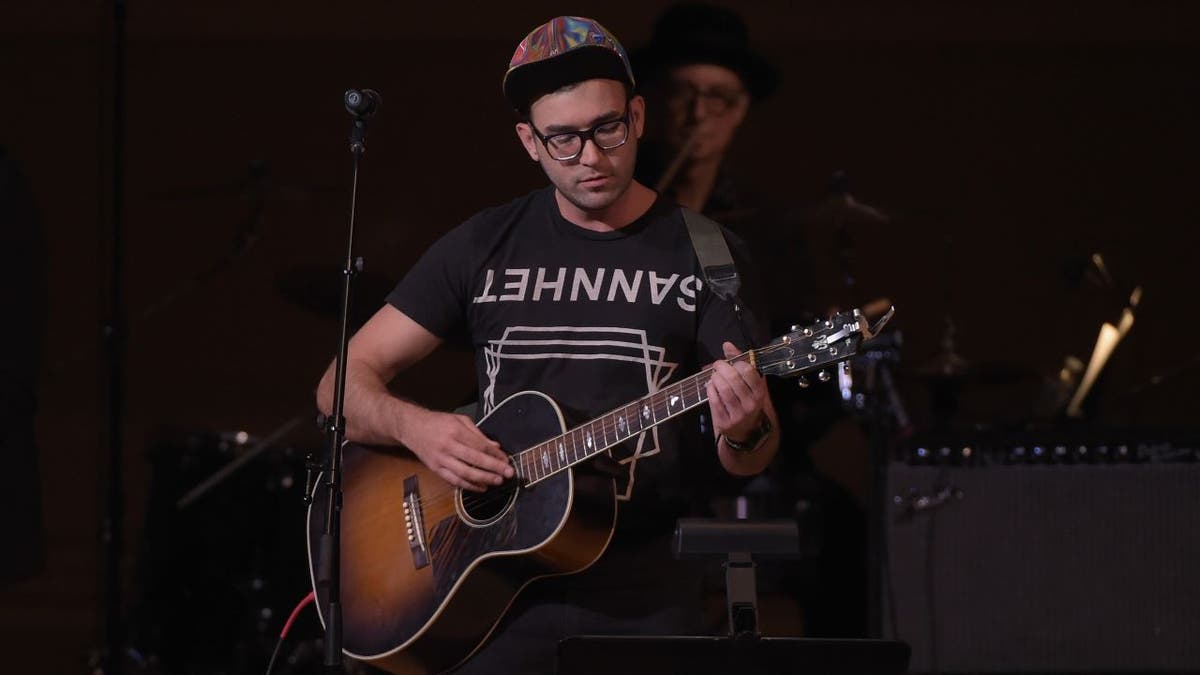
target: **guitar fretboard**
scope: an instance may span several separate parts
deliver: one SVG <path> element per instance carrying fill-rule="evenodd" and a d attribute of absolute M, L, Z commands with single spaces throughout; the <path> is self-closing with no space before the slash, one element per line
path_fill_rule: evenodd
<path fill-rule="evenodd" d="M 513 455 L 512 462 L 519 481 L 526 485 L 530 485 L 593 457 L 603 451 L 707 401 L 707 385 L 713 373 L 710 368 L 696 374 L 619 408 L 557 436 Z M 753 352 L 748 352 L 731 361 L 746 361 Z"/>

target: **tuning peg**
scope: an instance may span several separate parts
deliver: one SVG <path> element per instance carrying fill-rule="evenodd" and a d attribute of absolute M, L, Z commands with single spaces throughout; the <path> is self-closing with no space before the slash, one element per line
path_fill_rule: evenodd
<path fill-rule="evenodd" d="M 802 330 L 803 328 L 801 325 L 797 324 L 793 324 L 792 326 L 791 324 L 789 331 L 792 332 L 798 332 Z"/>
<path fill-rule="evenodd" d="M 810 383 L 805 376 L 800 376 L 797 380 L 797 384 L 799 388 L 804 389 L 808 388 L 810 385 Z"/>
<path fill-rule="evenodd" d="M 826 370 L 822 370 L 818 372 L 818 379 L 822 382 L 828 382 L 830 379 L 830 374 Z"/>

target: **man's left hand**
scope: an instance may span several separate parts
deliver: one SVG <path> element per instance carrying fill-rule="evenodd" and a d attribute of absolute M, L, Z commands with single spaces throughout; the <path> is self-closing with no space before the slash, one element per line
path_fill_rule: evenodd
<path fill-rule="evenodd" d="M 749 437 L 760 425 L 769 392 L 766 381 L 749 362 L 743 361 L 732 363 L 719 359 L 712 365 L 713 374 L 708 383 L 707 390 L 715 433 L 737 440 Z M 742 352 L 730 342 L 724 342 L 723 349 L 726 359 L 732 359 Z"/>

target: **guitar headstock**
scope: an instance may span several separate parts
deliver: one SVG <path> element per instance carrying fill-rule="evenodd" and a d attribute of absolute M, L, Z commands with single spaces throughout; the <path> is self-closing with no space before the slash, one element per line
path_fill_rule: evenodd
<path fill-rule="evenodd" d="M 893 315 L 895 310 L 893 306 L 872 327 L 858 308 L 842 312 L 808 326 L 795 326 L 786 334 L 776 338 L 767 345 L 754 351 L 756 369 L 764 374 L 782 377 L 795 377 L 847 359 L 857 353 L 862 342 L 874 338 Z"/>

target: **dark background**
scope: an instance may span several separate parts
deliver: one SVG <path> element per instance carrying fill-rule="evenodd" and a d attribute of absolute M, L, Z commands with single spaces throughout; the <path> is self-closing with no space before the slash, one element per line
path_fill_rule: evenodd
<path fill-rule="evenodd" d="M 1068 353 L 1087 359 L 1101 321 L 1118 319 L 1121 297 L 1067 281 L 1062 270 L 1074 258 L 1102 251 L 1119 283 L 1146 289 L 1136 325 L 1112 361 L 1097 414 L 1104 425 L 1193 427 L 1198 398 L 1186 376 L 1130 400 L 1119 395 L 1195 356 L 1195 205 L 1200 97 L 1197 9 L 1187 1 L 763 2 L 739 3 L 754 39 L 779 65 L 785 80 L 779 93 L 752 111 L 731 162 L 756 189 L 808 204 L 821 200 L 831 171 L 847 169 L 855 196 L 894 215 L 893 225 L 855 232 L 863 293 L 894 300 L 909 365 L 934 357 L 947 313 L 958 324 L 958 349 L 970 362 L 1012 365 L 1036 376 L 1053 374 Z M 512 49 L 529 28 L 564 11 L 596 17 L 631 47 L 645 40 L 664 2 L 438 4 L 422 9 L 380 0 L 341 4 L 295 1 L 283 8 L 239 2 L 150 3 L 132 0 L 128 9 L 125 283 L 130 320 L 125 461 L 128 482 L 126 588 L 136 593 L 141 536 L 152 481 L 147 449 L 169 429 L 196 431 L 246 430 L 258 436 L 311 409 L 311 391 L 335 347 L 335 321 L 283 297 L 279 280 L 298 269 L 341 262 L 349 188 L 348 120 L 339 100 L 347 86 L 376 87 L 386 102 L 369 138 L 360 194 L 359 246 L 373 272 L 394 281 L 431 241 L 472 213 L 544 183 L 517 143 L 499 83 Z M 0 591 L 0 646 L 10 672 L 80 673 L 90 649 L 101 643 L 102 553 L 97 536 L 105 499 L 100 414 L 101 243 L 111 198 L 111 4 L 50 0 L 0 8 L 0 142 L 24 168 L 41 211 L 48 251 L 49 304 L 38 413 L 47 544 L 47 567 L 37 578 Z M 1034 378 L 967 391 L 959 418 L 962 423 L 1005 423 L 1026 418 L 1039 382 Z M 452 403 L 469 391 L 469 363 L 440 355 L 404 382 L 403 390 L 435 406 Z M 861 436 L 850 430 L 822 451 L 831 471 L 861 495 Z M 832 232 L 805 232 L 824 301 L 846 305 L 838 291 Z M 248 222 L 258 242 L 231 265 L 165 307 L 160 302 L 233 252 Z M 268 164 L 261 218 L 253 219 L 254 198 L 245 189 L 203 190 L 247 179 L 253 160 Z M 923 381 L 909 377 L 903 385 L 918 423 L 929 421 Z M 315 430 L 288 438 L 298 448 L 320 445 Z M 291 527 L 301 536 L 299 503 Z"/>

